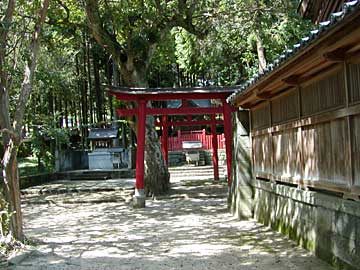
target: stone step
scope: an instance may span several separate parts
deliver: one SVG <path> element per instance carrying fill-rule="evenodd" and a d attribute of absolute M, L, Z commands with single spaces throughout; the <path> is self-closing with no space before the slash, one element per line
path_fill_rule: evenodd
<path fill-rule="evenodd" d="M 72 180 L 90 180 L 88 181 L 95 180 L 105 180 L 109 179 L 126 178 L 130 178 L 134 177 L 135 173 L 135 171 L 134 170 L 122 169 L 116 169 L 114 170 L 93 170 L 75 171 L 59 172 L 57 175 L 57 179 Z"/>
<path fill-rule="evenodd" d="M 183 166 L 179 167 L 175 167 L 169 168 L 169 172 L 171 173 L 180 172 L 190 172 L 194 173 L 208 171 L 213 171 L 213 167 L 211 166 Z M 224 170 L 226 170 L 226 167 L 224 166 L 219 166 L 219 171 Z"/>
<path fill-rule="evenodd" d="M 170 172 L 170 175 L 173 176 L 184 176 L 195 175 L 193 176 L 200 175 L 198 176 L 207 175 L 213 175 L 213 171 L 199 172 L 193 173 L 195 172 L 189 172 L 183 171 L 185 172 Z M 225 171 L 219 170 L 219 173 L 220 175 L 225 173 Z"/>
<path fill-rule="evenodd" d="M 68 179 L 71 180 L 104 180 L 111 179 L 111 175 L 107 174 L 97 174 L 93 175 L 70 175 Z"/>
<path fill-rule="evenodd" d="M 53 201 L 58 201 L 64 203 L 74 203 L 113 202 L 125 199 L 129 197 L 134 193 L 134 189 L 135 179 L 110 179 L 112 180 L 96 181 L 88 181 L 84 180 L 80 181 L 66 180 L 60 180 L 45 184 L 28 188 L 21 191 L 21 194 L 24 202 L 34 204 L 50 203 Z"/>
<path fill-rule="evenodd" d="M 182 175 L 178 174 L 170 174 L 170 177 L 173 178 L 179 178 L 184 177 L 188 178 L 193 176 L 194 177 L 206 177 L 211 178 L 215 175 L 212 173 L 208 173 L 210 174 L 180 174 Z M 225 175 L 225 173 L 218 172 L 220 177 L 224 177 Z"/>

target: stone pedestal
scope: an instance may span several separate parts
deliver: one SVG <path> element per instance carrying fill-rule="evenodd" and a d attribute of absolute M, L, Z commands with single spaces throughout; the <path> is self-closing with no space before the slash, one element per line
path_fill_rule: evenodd
<path fill-rule="evenodd" d="M 145 199 L 146 199 L 144 190 L 142 189 L 135 189 L 135 194 L 133 198 L 133 208 L 145 208 Z"/>

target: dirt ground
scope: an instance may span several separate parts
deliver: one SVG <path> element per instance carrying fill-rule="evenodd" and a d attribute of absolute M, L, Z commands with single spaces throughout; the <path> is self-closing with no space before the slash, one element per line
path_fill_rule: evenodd
<path fill-rule="evenodd" d="M 115 269 L 141 269 L 154 270 L 177 269 L 242 269 L 246 270 L 257 269 L 329 270 L 331 267 L 277 233 L 264 226 L 253 221 L 239 221 L 227 212 L 227 186 L 225 182 L 214 184 L 206 174 L 200 172 L 194 178 L 195 171 L 177 169 L 173 173 L 171 194 L 154 200 L 148 198 L 145 209 L 132 209 L 128 203 L 134 179 L 124 179 L 100 181 L 63 181 L 27 190 L 24 199 L 25 234 L 36 243 L 35 249 L 18 259 L 9 269 L 17 270 L 68 269 L 92 269 L 96 270 Z"/>

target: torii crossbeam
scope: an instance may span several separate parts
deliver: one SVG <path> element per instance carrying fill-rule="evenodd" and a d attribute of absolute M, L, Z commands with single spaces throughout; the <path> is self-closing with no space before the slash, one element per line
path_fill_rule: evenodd
<path fill-rule="evenodd" d="M 134 115 L 138 117 L 137 126 L 136 178 L 134 202 L 139 207 L 145 207 L 144 178 L 144 162 L 146 115 L 155 115 L 162 116 L 160 125 L 163 129 L 162 148 L 166 162 L 168 162 L 168 154 L 167 139 L 168 141 L 167 127 L 171 125 L 186 125 L 190 126 L 199 124 L 210 125 L 211 129 L 213 145 L 213 154 L 214 180 L 219 180 L 218 167 L 218 162 L 216 132 L 216 125 L 223 123 L 224 127 L 227 167 L 227 177 L 228 185 L 231 185 L 232 140 L 232 127 L 231 112 L 237 110 L 226 103 L 226 98 L 239 88 L 235 87 L 207 87 L 185 88 L 129 88 L 108 86 L 111 95 L 115 96 L 119 100 L 137 102 L 137 107 L 133 109 L 118 109 L 117 112 L 120 116 L 130 116 Z M 194 121 L 168 122 L 168 115 L 211 115 L 211 121 Z M 146 106 L 149 101 L 165 101 L 167 100 L 181 100 L 183 105 L 178 108 L 150 108 Z M 201 107 L 187 107 L 187 100 L 208 100 L 215 99 L 221 100 L 221 106 Z M 215 114 L 223 114 L 223 121 L 219 121 L 215 120 Z"/>

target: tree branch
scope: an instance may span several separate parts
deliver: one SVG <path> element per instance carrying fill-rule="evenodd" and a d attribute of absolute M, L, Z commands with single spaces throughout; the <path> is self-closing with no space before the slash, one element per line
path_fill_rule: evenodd
<path fill-rule="evenodd" d="M 68 23 L 70 16 L 70 10 L 66 5 L 65 3 L 64 5 L 64 2 L 60 0 L 56 0 L 57 3 L 65 10 L 66 14 L 66 16 L 65 21 L 67 21 Z"/>
<path fill-rule="evenodd" d="M 125 54 L 123 47 L 117 42 L 116 37 L 110 34 L 102 25 L 102 24 L 99 12 L 99 7 L 98 0 L 86 0 L 86 8 L 85 6 L 88 22 L 88 26 L 97 42 L 107 50 L 112 56 L 115 62 L 119 64 L 121 63 L 120 57 L 121 53 Z"/>
<path fill-rule="evenodd" d="M 5 80 L 7 79 L 2 76 L 6 76 L 5 73 L 4 66 L 5 68 L 5 57 L 6 53 L 7 37 L 12 20 L 15 8 L 16 1 L 14 0 L 9 0 L 8 3 L 4 18 L 0 23 L 0 64 L 1 80 Z M 5 83 L 5 81 L 1 81 L 1 83 Z"/>
<path fill-rule="evenodd" d="M 155 3 L 156 7 L 160 14 L 162 14 L 163 13 L 163 9 L 161 5 L 161 1 L 159 0 L 155 0 Z"/>
<path fill-rule="evenodd" d="M 7 78 L 6 65 L 5 59 L 6 55 L 7 39 L 8 34 L 10 25 L 11 25 L 15 8 L 16 2 L 15 0 L 9 0 L 5 15 L 0 26 L 0 124 L 1 126 L 9 128 L 11 124 L 10 123 L 9 105 L 8 101 L 9 99 L 9 95 L 7 87 L 8 82 Z"/>
<path fill-rule="evenodd" d="M 20 143 L 21 139 L 21 137 L 13 131 L 9 129 L 5 128 L 4 129 L 0 129 L 0 135 L 1 133 L 6 134 L 10 137 L 11 137 L 14 142 L 18 145 Z"/>
<path fill-rule="evenodd" d="M 40 39 L 42 27 L 45 21 L 47 12 L 49 6 L 50 0 L 44 0 L 41 8 L 39 12 L 38 17 L 32 37 L 32 41 L 30 47 L 30 51 L 31 55 L 30 59 L 25 67 L 24 76 L 21 88 L 20 96 L 19 96 L 17 109 L 14 116 L 14 120 L 13 124 L 15 132 L 19 134 L 21 133 L 23 118 L 27 102 L 32 90 L 32 84 L 34 76 L 36 64 L 40 47 Z"/>
<path fill-rule="evenodd" d="M 193 23 L 193 17 L 196 6 L 196 1 L 192 2 L 191 2 L 189 8 L 187 5 L 187 0 L 178 0 L 178 9 L 179 13 L 177 13 L 173 16 L 169 22 L 169 24 L 170 28 L 178 26 L 183 28 L 184 29 L 200 38 L 200 39 L 204 37 L 207 33 L 207 31 L 203 29 L 198 29 Z"/>
<path fill-rule="evenodd" d="M 0 27 L 0 31 L 1 41 L 7 40 L 6 39 L 9 28 L 10 24 L 11 25 L 14 12 L 15 8 L 16 2 L 15 0 L 9 0 L 8 3 L 7 9 L 6 10 L 5 15 L 1 22 Z"/>

